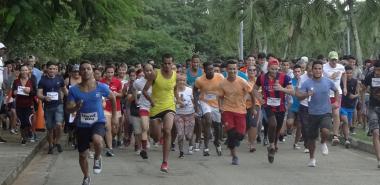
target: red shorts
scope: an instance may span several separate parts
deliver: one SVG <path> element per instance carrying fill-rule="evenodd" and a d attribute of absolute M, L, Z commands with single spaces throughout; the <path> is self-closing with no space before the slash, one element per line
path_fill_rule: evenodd
<path fill-rule="evenodd" d="M 224 111 L 222 114 L 222 120 L 225 126 L 225 128 L 227 131 L 231 129 L 235 129 L 235 131 L 243 135 L 245 135 L 246 127 L 246 114 L 234 113 L 235 112 Z"/>
<path fill-rule="evenodd" d="M 139 113 L 140 117 L 145 116 L 149 116 L 149 111 L 145 109 L 139 109 Z"/>
<path fill-rule="evenodd" d="M 334 97 L 330 97 L 330 100 L 331 104 L 337 103 L 336 102 L 336 98 Z M 340 101 L 342 97 L 341 98 L 341 94 L 340 96 L 339 94 L 340 98 L 339 97 Z M 338 109 L 340 107 L 340 103 L 339 102 L 339 106 Z"/>

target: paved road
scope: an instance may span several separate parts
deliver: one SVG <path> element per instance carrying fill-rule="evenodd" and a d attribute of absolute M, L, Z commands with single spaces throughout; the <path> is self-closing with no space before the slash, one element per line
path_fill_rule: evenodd
<path fill-rule="evenodd" d="M 225 151 L 222 157 L 217 157 L 214 151 L 210 157 L 203 157 L 200 152 L 193 155 L 186 155 L 184 159 L 177 159 L 178 152 L 172 152 L 169 163 L 170 171 L 167 175 L 159 171 L 161 160 L 161 148 L 154 148 L 150 151 L 149 160 L 143 160 L 133 152 L 120 149 L 115 150 L 116 157 L 110 158 L 103 157 L 103 172 L 98 175 L 91 174 L 93 183 L 97 185 L 199 185 L 303 185 L 311 184 L 322 185 L 378 185 L 380 178 L 380 170 L 376 168 L 376 160 L 373 155 L 341 147 L 333 147 L 329 145 L 330 154 L 323 157 L 318 149 L 317 156 L 317 168 L 306 167 L 309 157 L 300 150 L 293 150 L 290 143 L 280 144 L 280 149 L 272 165 L 267 162 L 265 147 L 259 146 L 257 152 L 253 154 L 247 152 L 247 144 L 243 143 L 239 150 L 239 155 L 241 164 L 237 166 L 230 165 L 230 157 Z M 39 185 L 70 185 L 81 184 L 82 176 L 78 162 L 78 153 L 67 148 L 62 154 L 46 155 L 46 149 L 40 152 L 14 183 L 14 185 L 24 185 L 28 184 Z"/>

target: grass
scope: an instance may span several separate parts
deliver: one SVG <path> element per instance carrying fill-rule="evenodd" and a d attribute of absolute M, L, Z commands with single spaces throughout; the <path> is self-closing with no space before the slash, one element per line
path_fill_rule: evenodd
<path fill-rule="evenodd" d="M 356 131 L 355 129 L 356 134 L 355 135 L 351 135 L 351 137 L 352 137 L 359 140 L 367 142 L 372 143 L 372 137 L 367 136 L 367 132 L 361 128 L 356 128 Z"/>

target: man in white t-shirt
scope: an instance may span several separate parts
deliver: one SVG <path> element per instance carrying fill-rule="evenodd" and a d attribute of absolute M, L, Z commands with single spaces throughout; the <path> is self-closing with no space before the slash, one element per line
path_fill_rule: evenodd
<path fill-rule="evenodd" d="M 3 80 L 4 64 L 4 58 L 6 51 L 6 46 L 2 43 L 0 41 L 0 105 L 2 105 L 3 99 L 3 93 L 2 88 Z M 7 141 L 3 139 L 2 139 L 0 135 L 0 143 L 4 143 Z"/>
<path fill-rule="evenodd" d="M 324 64 L 323 67 L 323 75 L 333 81 L 339 93 L 340 97 L 342 94 L 346 95 L 347 93 L 347 84 L 346 80 L 345 69 L 343 65 L 338 63 L 339 59 L 338 57 L 338 53 L 335 51 L 331 51 L 328 56 L 329 60 L 328 63 Z M 338 104 L 333 104 L 336 100 L 333 98 L 334 94 L 333 92 L 330 92 L 331 102 L 333 105 L 332 115 L 333 119 L 333 135 L 334 133 L 333 140 L 333 146 L 337 145 L 339 142 L 339 137 L 338 139 L 339 131 L 340 120 L 339 113 L 339 107 L 334 106 L 336 105 L 340 105 L 340 103 Z M 340 84 L 342 80 L 343 84 L 343 88 L 342 90 Z M 339 100 L 337 101 L 340 101 L 341 97 Z"/>

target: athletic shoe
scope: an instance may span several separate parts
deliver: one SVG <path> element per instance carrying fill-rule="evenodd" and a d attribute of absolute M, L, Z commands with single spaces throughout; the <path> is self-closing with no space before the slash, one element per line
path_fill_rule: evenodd
<path fill-rule="evenodd" d="M 63 152 L 62 146 L 59 144 L 54 145 L 57 147 L 57 151 L 60 153 Z"/>
<path fill-rule="evenodd" d="M 296 142 L 294 145 L 293 143 L 293 149 L 298 150 L 301 148 Z"/>
<path fill-rule="evenodd" d="M 339 140 L 338 136 L 334 135 L 332 141 L 332 145 L 334 146 L 338 145 L 340 141 Z"/>
<path fill-rule="evenodd" d="M 231 164 L 234 165 L 239 165 L 239 161 L 238 157 L 232 157 L 232 161 Z"/>
<path fill-rule="evenodd" d="M 6 143 L 7 141 L 0 137 L 0 143 Z"/>
<path fill-rule="evenodd" d="M 149 149 L 150 149 L 151 145 L 150 147 L 150 143 L 151 142 L 147 141 L 147 145 L 146 148 Z"/>
<path fill-rule="evenodd" d="M 26 140 L 24 139 L 21 140 L 21 145 L 24 146 L 26 145 Z"/>
<path fill-rule="evenodd" d="M 249 152 L 252 153 L 254 153 L 256 150 L 256 148 L 250 146 Z"/>
<path fill-rule="evenodd" d="M 207 148 L 206 147 L 203 151 L 203 156 L 210 156 L 209 149 Z"/>
<path fill-rule="evenodd" d="M 53 154 L 53 151 L 54 147 L 53 146 L 49 146 L 48 150 L 48 154 Z"/>
<path fill-rule="evenodd" d="M 171 151 L 175 151 L 175 144 L 173 142 L 171 145 Z"/>
<path fill-rule="evenodd" d="M 268 159 L 269 163 L 273 163 L 274 159 L 275 152 L 275 148 L 267 147 L 268 155 Z"/>
<path fill-rule="evenodd" d="M 269 143 L 268 138 L 266 137 L 264 137 L 263 146 L 267 146 Z"/>
<path fill-rule="evenodd" d="M 140 155 L 142 158 L 143 159 L 148 159 L 148 156 L 146 151 L 144 150 L 143 149 L 140 153 Z"/>
<path fill-rule="evenodd" d="M 116 144 L 119 149 L 122 145 L 122 141 L 120 140 L 118 140 Z"/>
<path fill-rule="evenodd" d="M 35 138 L 33 136 L 29 138 L 29 142 L 34 143 L 35 142 Z"/>
<path fill-rule="evenodd" d="M 91 151 L 89 151 L 89 157 L 90 159 L 94 159 L 94 155 L 95 153 Z"/>
<path fill-rule="evenodd" d="M 305 148 L 304 151 L 304 153 L 309 153 L 310 152 L 309 149 Z"/>
<path fill-rule="evenodd" d="M 11 129 L 10 132 L 11 134 L 16 135 L 18 134 L 16 130 L 15 129 Z"/>
<path fill-rule="evenodd" d="M 98 159 L 94 159 L 94 167 L 93 165 L 94 174 L 98 174 L 101 173 L 102 169 L 102 160 L 100 155 Z"/>
<path fill-rule="evenodd" d="M 261 137 L 259 135 L 256 139 L 257 143 L 261 143 Z"/>
<path fill-rule="evenodd" d="M 114 157 L 114 154 L 112 149 L 106 149 L 106 156 L 109 157 Z"/>
<path fill-rule="evenodd" d="M 217 146 L 216 149 L 217 154 L 218 156 L 222 156 L 222 147 L 221 146 Z"/>
<path fill-rule="evenodd" d="M 154 142 L 153 146 L 156 148 L 160 147 L 159 146 L 159 143 L 158 142 Z"/>
<path fill-rule="evenodd" d="M 308 167 L 316 167 L 316 159 L 310 159 L 309 164 L 308 162 Z"/>
<path fill-rule="evenodd" d="M 182 159 L 184 158 L 184 152 L 180 151 L 179 158 Z"/>
<path fill-rule="evenodd" d="M 323 155 L 328 155 L 329 151 L 328 150 L 327 144 L 326 143 L 322 143 L 321 146 L 321 151 Z"/>
<path fill-rule="evenodd" d="M 135 150 L 136 155 L 140 155 L 141 151 L 139 148 L 136 152 Z"/>
<path fill-rule="evenodd" d="M 351 141 L 347 140 L 345 142 L 345 148 L 348 148 L 346 149 L 350 148 L 351 143 L 349 142 Z"/>
<path fill-rule="evenodd" d="M 90 177 L 84 177 L 82 184 L 83 185 L 90 185 L 91 184 L 91 180 Z"/>
<path fill-rule="evenodd" d="M 163 172 L 168 173 L 168 163 L 167 162 L 163 162 L 160 169 L 162 173 Z"/>
<path fill-rule="evenodd" d="M 188 153 L 190 155 L 194 154 L 193 153 L 193 146 L 189 146 Z"/>
<path fill-rule="evenodd" d="M 196 152 L 200 151 L 200 143 L 195 143 L 195 147 L 194 151 Z"/>

